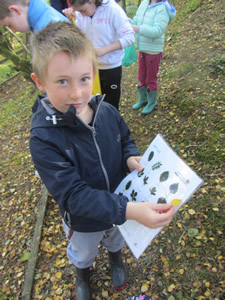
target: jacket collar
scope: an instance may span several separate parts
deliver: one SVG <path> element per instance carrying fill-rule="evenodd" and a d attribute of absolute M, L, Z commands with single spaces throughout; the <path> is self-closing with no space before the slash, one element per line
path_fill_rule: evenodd
<path fill-rule="evenodd" d="M 31 129 L 39 127 L 60 127 L 64 126 L 71 127 L 77 126 L 79 124 L 85 124 L 81 120 L 76 114 L 76 110 L 74 106 L 70 106 L 67 112 L 63 113 L 59 112 L 50 102 L 46 95 L 41 95 L 43 96 L 38 96 L 32 108 L 33 115 L 31 121 Z M 89 104 L 94 112 L 93 125 L 96 118 L 102 102 L 104 98 L 104 95 L 98 95 L 91 98 Z"/>

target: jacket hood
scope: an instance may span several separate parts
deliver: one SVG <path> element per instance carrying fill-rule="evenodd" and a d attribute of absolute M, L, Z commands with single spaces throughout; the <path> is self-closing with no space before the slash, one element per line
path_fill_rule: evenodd
<path fill-rule="evenodd" d="M 169 15 L 170 19 L 169 23 L 171 23 L 174 18 L 175 18 L 176 14 L 176 10 L 175 8 L 169 1 L 165 0 L 164 3 L 167 9 L 167 11 Z"/>
<path fill-rule="evenodd" d="M 31 121 L 31 130 L 35 128 L 52 127 L 61 127 L 66 126 L 70 127 L 75 125 L 79 122 L 80 124 L 80 120 L 76 115 L 76 109 L 71 105 L 66 113 L 59 112 L 50 102 L 47 96 L 39 95 L 36 99 L 36 100 L 32 108 L 32 113 L 33 113 Z M 89 103 L 89 104 L 92 108 L 94 112 L 94 113 L 98 110 L 97 109 L 104 97 L 103 95 L 97 95 L 99 96 L 94 96 Z"/>
<path fill-rule="evenodd" d="M 169 17 L 169 25 L 175 17 L 176 15 L 176 10 L 174 6 L 167 0 L 164 0 L 158 3 L 153 4 L 156 5 L 164 5 L 166 6 Z"/>

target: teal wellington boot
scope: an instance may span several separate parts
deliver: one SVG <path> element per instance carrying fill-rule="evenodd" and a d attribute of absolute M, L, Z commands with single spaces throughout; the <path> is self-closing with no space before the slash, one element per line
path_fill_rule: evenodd
<path fill-rule="evenodd" d="M 143 88 L 138 87 L 138 91 L 139 95 L 138 102 L 134 105 L 131 107 L 135 110 L 139 109 L 140 108 L 144 105 L 147 104 L 147 88 L 143 87 Z"/>
<path fill-rule="evenodd" d="M 154 108 L 157 104 L 157 91 L 148 91 L 147 93 L 147 97 L 148 103 L 145 108 L 140 112 L 143 114 L 149 114 Z"/>

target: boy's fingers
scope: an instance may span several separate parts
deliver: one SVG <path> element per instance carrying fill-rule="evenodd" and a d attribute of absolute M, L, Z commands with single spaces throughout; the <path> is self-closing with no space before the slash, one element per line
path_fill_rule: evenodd
<path fill-rule="evenodd" d="M 170 210 L 165 213 L 161 214 L 157 214 L 155 217 L 155 222 L 156 220 L 155 224 L 156 228 L 160 226 L 165 226 L 170 223 L 171 220 L 174 212 L 174 208 L 172 207 Z"/>
<path fill-rule="evenodd" d="M 136 164 L 135 169 L 139 172 L 143 171 L 144 168 L 143 167 L 139 162 L 136 162 Z"/>
<path fill-rule="evenodd" d="M 140 163 L 141 156 L 137 157 L 136 156 L 135 163 L 135 167 L 134 165 L 135 168 L 138 172 L 143 171 L 144 168 Z"/>
<path fill-rule="evenodd" d="M 171 203 L 166 203 L 168 204 L 152 204 L 152 209 L 155 210 L 162 212 L 166 212 L 168 210 L 172 207 L 173 207 Z"/>

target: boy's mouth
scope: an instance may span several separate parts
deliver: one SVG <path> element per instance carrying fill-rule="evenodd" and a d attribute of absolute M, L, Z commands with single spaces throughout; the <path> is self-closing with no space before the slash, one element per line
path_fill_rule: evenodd
<path fill-rule="evenodd" d="M 79 103 L 75 103 L 77 104 L 71 104 L 76 108 L 77 108 L 81 106 L 81 104 Z"/>

